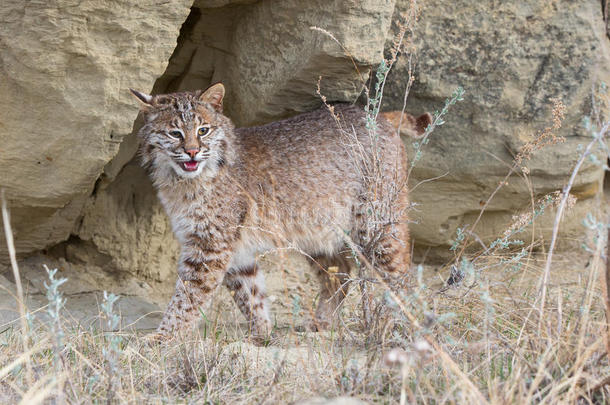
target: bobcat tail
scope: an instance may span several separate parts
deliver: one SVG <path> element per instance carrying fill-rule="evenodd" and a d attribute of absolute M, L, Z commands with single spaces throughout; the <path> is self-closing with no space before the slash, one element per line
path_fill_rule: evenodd
<path fill-rule="evenodd" d="M 400 124 L 400 133 L 414 137 L 419 137 L 423 135 L 428 125 L 432 124 L 432 118 L 431 114 L 427 112 L 417 117 L 405 112 L 397 111 L 392 111 L 388 112 L 381 112 L 380 115 L 385 119 L 397 130 Z"/>

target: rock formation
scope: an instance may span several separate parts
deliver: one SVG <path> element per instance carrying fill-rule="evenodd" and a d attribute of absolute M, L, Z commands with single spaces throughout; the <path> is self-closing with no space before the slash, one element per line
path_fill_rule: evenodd
<path fill-rule="evenodd" d="M 221 80 L 227 88 L 226 111 L 238 125 L 253 125 L 315 108 L 321 102 L 315 87 L 321 75 L 321 92 L 331 101 L 356 101 L 366 79 L 388 49 L 396 26 L 391 24 L 410 4 L 408 0 L 291 1 L 213 0 L 167 2 L 122 0 L 111 7 L 102 2 L 58 0 L 35 6 L 23 0 L 8 0 L 0 8 L 0 100 L 2 143 L 0 147 L 0 185 L 8 194 L 19 253 L 26 254 L 47 248 L 74 261 L 94 261 L 96 265 L 156 280 L 172 279 L 177 248 L 167 221 L 146 176 L 137 163 L 134 127 L 138 106 L 126 91 L 129 87 L 156 92 L 199 89 Z M 578 155 L 576 146 L 588 140 L 580 122 L 589 113 L 591 88 L 596 81 L 610 82 L 610 57 L 600 1 L 506 2 L 431 1 L 424 2 L 416 33 L 417 55 L 416 80 L 406 108 L 415 113 L 438 110 L 457 85 L 466 88 L 465 100 L 455 106 L 434 134 L 413 174 L 414 182 L 440 177 L 417 187 L 411 196 L 419 205 L 414 215 L 413 235 L 418 247 L 438 247 L 445 252 L 459 227 L 473 222 L 481 206 L 507 172 L 507 166 L 521 145 L 550 123 L 551 98 L 559 97 L 569 109 L 561 131 L 567 140 L 534 156 L 527 164 L 530 171 L 529 182 L 516 175 L 495 197 L 476 232 L 486 241 L 501 233 L 516 211 L 527 209 L 532 199 L 562 187 Z M 574 192 L 581 200 L 564 229 L 579 235 L 582 215 L 594 206 L 604 177 L 600 166 L 588 162 L 578 179 Z M 401 109 L 407 69 L 404 59 L 399 61 L 385 87 L 385 110 Z M 5 257 L 2 240 L 0 256 Z"/>
<path fill-rule="evenodd" d="M 175 47 L 180 28 L 189 13 L 190 2 L 186 0 L 162 3 L 149 0 L 123 0 L 111 4 L 94 0 L 75 1 L 63 0 L 36 3 L 22 0 L 6 0 L 0 6 L 0 128 L 2 140 L 0 147 L 0 187 L 5 189 L 10 203 L 13 224 L 18 252 L 31 252 L 54 245 L 67 239 L 72 231 L 95 184 L 105 167 L 116 154 L 123 137 L 131 132 L 138 109 L 127 90 L 129 86 L 150 90 L 158 77 L 162 74 Z M 0 257 L 7 257 L 3 238 L 0 242 Z"/>
<path fill-rule="evenodd" d="M 415 41 L 418 46 L 416 80 L 409 96 L 408 109 L 414 112 L 438 110 L 458 85 L 466 90 L 464 100 L 452 108 L 443 125 L 435 131 L 413 173 L 413 183 L 441 176 L 438 180 L 421 184 L 411 195 L 419 204 L 417 223 L 412 226 L 414 237 L 428 246 L 450 245 L 458 227 L 474 223 L 481 207 L 507 173 L 510 164 L 522 145 L 551 125 L 552 98 L 560 98 L 567 108 L 567 115 L 558 134 L 566 137 L 566 142 L 545 148 L 524 164 L 531 172 L 526 178 L 515 174 L 493 199 L 476 231 L 485 241 L 500 234 L 515 214 L 531 205 L 531 189 L 535 198 L 563 188 L 579 156 L 578 145 L 585 145 L 590 141 L 582 123 L 591 110 L 591 94 L 595 83 L 610 83 L 610 43 L 605 35 L 601 7 L 598 1 L 568 2 L 487 2 L 454 1 L 449 3 L 435 0 L 424 2 Z M 564 237 L 582 235 L 581 219 L 596 203 L 594 197 L 599 194 L 604 173 L 600 165 L 587 160 L 576 181 L 573 193 L 580 201 L 564 226 Z M 404 58 L 399 60 L 391 74 L 385 95 L 385 109 L 402 109 L 408 67 Z M 537 229 L 547 236 L 553 218 L 542 218 Z M 408 7 L 409 2 L 398 1 L 395 16 Z"/>

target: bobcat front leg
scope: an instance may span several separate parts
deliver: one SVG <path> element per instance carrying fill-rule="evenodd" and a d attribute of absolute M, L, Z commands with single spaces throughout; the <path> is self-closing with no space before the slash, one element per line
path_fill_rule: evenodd
<path fill-rule="evenodd" d="M 229 254 L 215 249 L 203 249 L 190 247 L 183 250 L 179 266 L 175 292 L 168 305 L 163 318 L 157 330 L 157 334 L 162 338 L 169 338 L 177 332 L 188 329 L 199 319 L 199 308 L 204 307 L 209 303 L 211 295 L 222 282 L 229 262 Z"/>

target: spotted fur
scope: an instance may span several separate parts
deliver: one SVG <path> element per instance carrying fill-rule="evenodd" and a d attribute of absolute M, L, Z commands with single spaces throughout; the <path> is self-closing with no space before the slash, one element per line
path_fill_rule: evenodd
<path fill-rule="evenodd" d="M 214 290 L 223 283 L 230 290 L 236 303 L 249 322 L 254 335 L 266 335 L 271 328 L 262 273 L 258 271 L 256 259 L 259 254 L 278 248 L 293 248 L 310 256 L 323 285 L 316 317 L 317 328 L 327 326 L 347 291 L 350 267 L 346 259 L 346 234 L 358 244 L 370 243 L 365 208 L 384 189 L 394 189 L 396 195 L 391 207 L 397 214 L 390 233 L 376 242 L 374 253 L 376 266 L 386 273 L 402 274 L 408 269 L 410 254 L 405 208 L 408 204 L 406 187 L 396 187 L 405 181 L 407 165 L 404 146 L 389 122 L 381 118 L 378 124 L 377 139 L 373 142 L 366 129 L 363 108 L 349 105 L 334 106 L 338 122 L 325 108 L 259 127 L 235 129 L 231 121 L 222 114 L 223 85 L 217 84 L 204 91 L 151 96 L 132 91 L 142 101 L 145 124 L 140 131 L 142 161 L 148 169 L 181 247 L 176 288 L 158 330 L 162 336 L 170 336 L 194 323 Z M 382 180 L 373 191 L 363 176 L 361 167 L 373 153 L 380 160 L 379 171 Z M 329 272 L 329 266 L 338 271 Z M 198 132 L 203 127 L 210 129 Z"/>

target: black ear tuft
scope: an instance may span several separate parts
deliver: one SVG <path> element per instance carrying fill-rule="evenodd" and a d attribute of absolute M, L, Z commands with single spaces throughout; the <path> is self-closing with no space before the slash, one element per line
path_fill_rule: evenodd
<path fill-rule="evenodd" d="M 131 93 L 141 102 L 147 105 L 152 105 L 153 97 L 153 96 L 146 94 L 130 88 Z"/>

